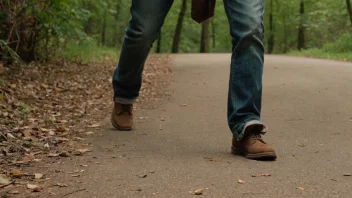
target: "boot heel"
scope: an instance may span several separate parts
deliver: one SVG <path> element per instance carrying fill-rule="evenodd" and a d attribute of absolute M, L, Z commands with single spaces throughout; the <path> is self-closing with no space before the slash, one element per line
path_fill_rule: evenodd
<path fill-rule="evenodd" d="M 238 148 L 232 147 L 231 148 L 231 153 L 235 155 L 243 155 L 244 154 L 242 150 Z"/>

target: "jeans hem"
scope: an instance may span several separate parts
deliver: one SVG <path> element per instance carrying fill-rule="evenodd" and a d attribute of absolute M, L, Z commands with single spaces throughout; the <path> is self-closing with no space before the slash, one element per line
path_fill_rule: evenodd
<path fill-rule="evenodd" d="M 114 102 L 122 104 L 132 104 L 136 102 L 137 98 L 128 99 L 116 97 L 114 98 Z"/>
<path fill-rule="evenodd" d="M 267 132 L 267 127 L 258 119 L 260 118 L 254 117 L 250 117 L 252 118 L 248 118 L 241 124 L 239 124 L 239 128 L 238 126 L 237 130 L 233 130 L 233 133 L 236 135 L 237 141 L 241 141 L 243 138 L 245 134 L 246 130 L 249 126 L 257 125 L 261 125 L 263 126 L 263 130 L 259 133 L 264 134 Z"/>

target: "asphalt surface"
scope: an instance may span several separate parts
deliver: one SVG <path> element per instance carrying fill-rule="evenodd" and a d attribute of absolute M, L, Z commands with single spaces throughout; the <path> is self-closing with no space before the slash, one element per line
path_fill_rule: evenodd
<path fill-rule="evenodd" d="M 352 171 L 352 63 L 314 59 L 278 56 L 266 56 L 265 61 L 262 121 L 268 125 L 269 131 L 263 138 L 277 149 L 278 159 L 274 162 L 261 162 L 248 160 L 242 157 L 230 155 L 231 135 L 226 120 L 226 106 L 230 59 L 230 54 L 187 54 L 173 56 L 172 66 L 174 82 L 167 89 L 172 96 L 160 102 L 160 107 L 150 109 L 146 104 L 142 110 L 135 112 L 136 128 L 130 132 L 120 132 L 113 130 L 108 120 L 104 121 L 99 135 L 92 139 L 93 151 L 89 155 L 67 161 L 62 164 L 53 164 L 54 169 L 85 169 L 80 178 L 74 179 L 70 175 L 57 177 L 55 181 L 70 181 L 75 185 L 61 190 L 56 189 L 57 194 L 61 196 L 71 192 L 67 197 L 77 198 L 144 197 L 192 197 L 189 192 L 199 189 L 204 189 L 202 197 L 262 197 L 347 197 L 352 197 L 352 176 L 343 176 Z M 252 175 L 271 174 L 271 176 L 252 177 Z M 243 180 L 245 184 L 238 184 L 239 179 Z M 79 166 L 88 163 L 88 167 Z"/>

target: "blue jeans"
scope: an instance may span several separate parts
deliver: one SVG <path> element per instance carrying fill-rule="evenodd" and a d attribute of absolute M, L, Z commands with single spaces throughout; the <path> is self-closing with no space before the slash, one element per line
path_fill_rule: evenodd
<path fill-rule="evenodd" d="M 225 9 L 229 22 L 233 45 L 232 49 L 231 68 L 229 84 L 228 101 L 228 123 L 231 130 L 238 140 L 242 139 L 247 126 L 254 124 L 264 125 L 260 122 L 260 117 L 262 97 L 262 80 L 264 56 L 263 38 L 264 28 L 263 24 L 264 4 L 264 0 L 224 0 Z M 153 43 L 157 38 L 166 16 L 172 5 L 174 0 L 132 0 L 131 13 L 132 17 L 130 21 L 125 35 L 118 66 L 115 71 L 113 76 L 114 98 L 115 102 L 126 104 L 134 103 L 138 97 L 142 82 L 142 74 L 147 57 Z"/>

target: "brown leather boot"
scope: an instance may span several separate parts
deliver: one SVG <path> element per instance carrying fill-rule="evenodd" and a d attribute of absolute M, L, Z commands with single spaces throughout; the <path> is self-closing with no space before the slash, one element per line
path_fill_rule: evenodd
<path fill-rule="evenodd" d="M 111 118 L 111 122 L 114 127 L 119 130 L 126 131 L 128 131 L 132 130 L 133 122 L 133 105 L 131 104 L 124 104 L 116 103 L 115 101 L 115 103 Z"/>
<path fill-rule="evenodd" d="M 232 153 L 236 155 L 244 155 L 246 158 L 256 160 L 275 160 L 277 157 L 274 148 L 273 148 L 266 143 L 262 138 L 260 134 L 247 134 L 241 141 L 237 141 L 236 137 L 234 135 L 232 142 Z"/>

